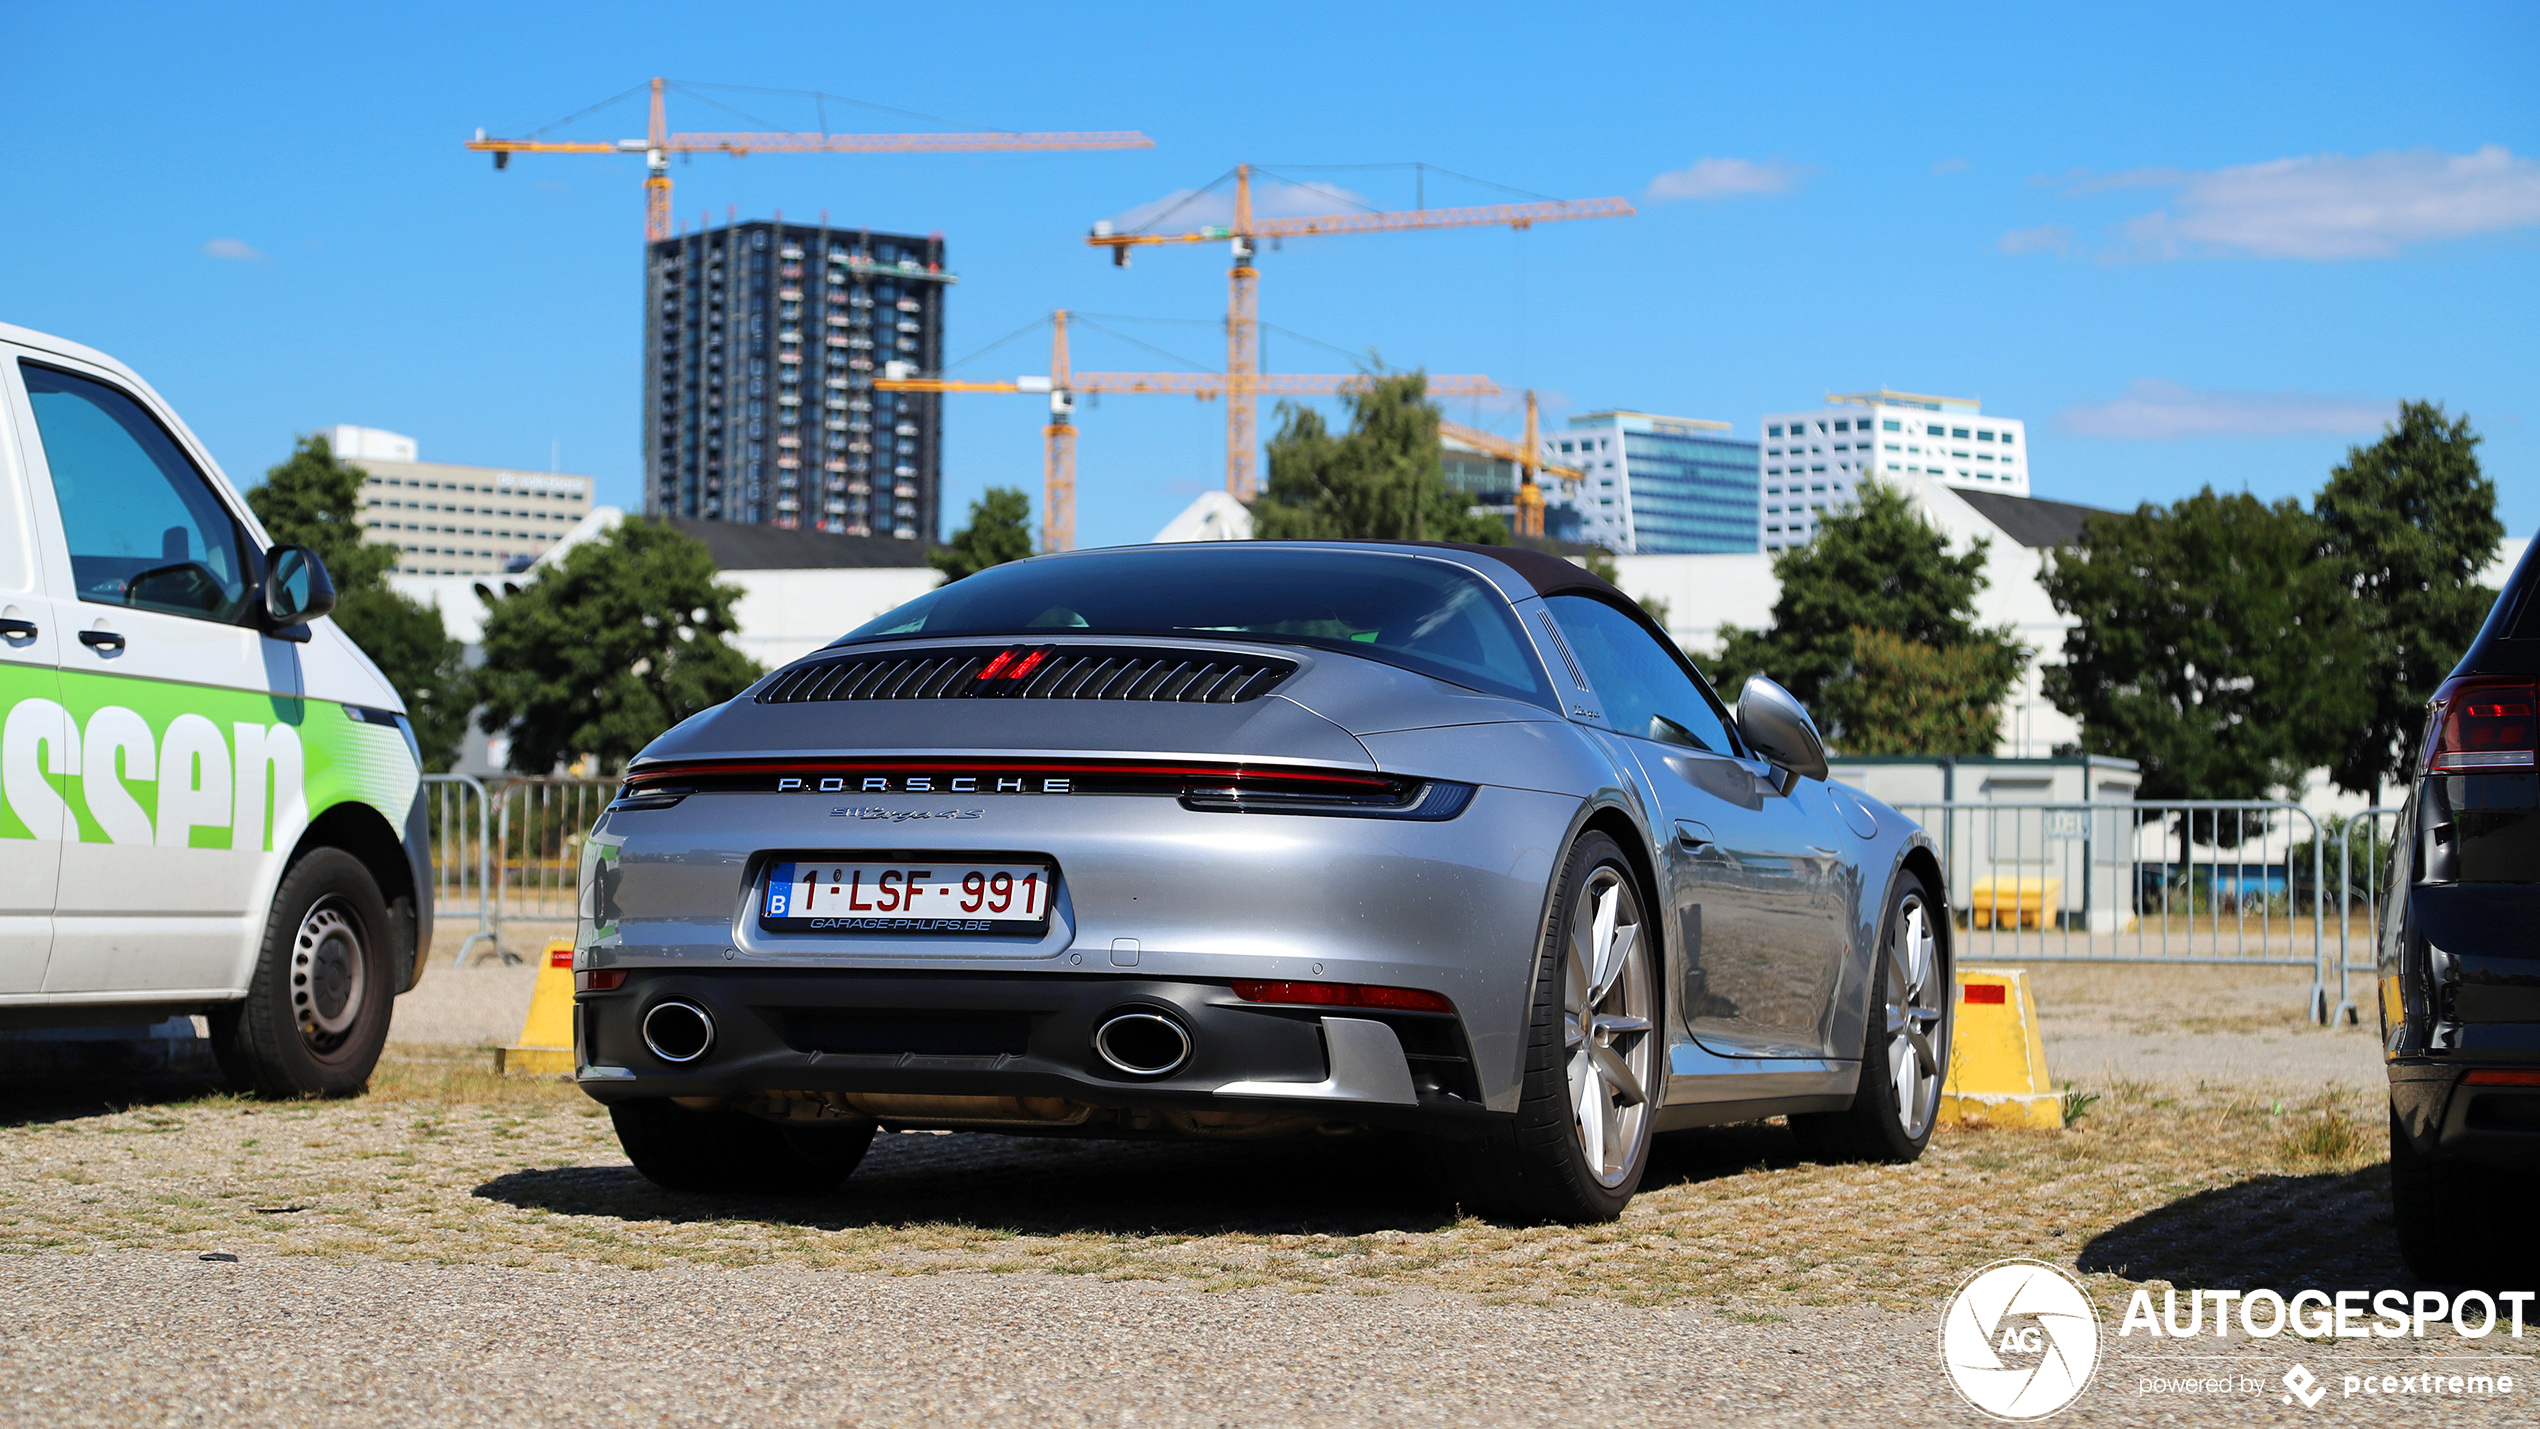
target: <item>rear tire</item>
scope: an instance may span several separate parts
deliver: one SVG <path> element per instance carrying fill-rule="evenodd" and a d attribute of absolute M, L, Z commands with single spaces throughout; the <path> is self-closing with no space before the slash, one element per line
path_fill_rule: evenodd
<path fill-rule="evenodd" d="M 340 849 L 319 847 L 291 866 L 278 887 L 246 999 L 210 1013 L 215 1055 L 232 1085 L 272 1098 L 357 1095 L 365 1089 L 389 1030 L 395 992 L 390 916 L 375 880 L 361 861 Z"/>
<path fill-rule="evenodd" d="M 1794 1114 L 1788 1120 L 1803 1155 L 1814 1161 L 1911 1163 L 1926 1150 L 1935 1124 L 1941 1087 L 1947 1070 L 1954 983 L 1951 961 L 1937 906 L 1918 874 L 1901 874 L 1883 922 L 1878 956 L 1873 967 L 1862 1066 L 1852 1105 L 1839 1112 Z"/>
<path fill-rule="evenodd" d="M 2531 1173 L 2417 1152 L 2394 1111 L 2391 1117 L 2390 1168 L 2394 1228 L 2400 1252 L 2411 1273 L 2424 1282 L 2494 1290 L 2525 1289 L 2540 1281 L 2540 1232 L 2518 1215 L 2500 1212 L 2529 1205 L 2539 1185 Z"/>
<path fill-rule="evenodd" d="M 1591 1223 L 1618 1219 L 1638 1187 L 1648 1164 L 1657 1083 L 1658 1011 L 1654 937 L 1646 894 L 1619 844 L 1603 833 L 1589 833 L 1573 847 L 1562 877 L 1537 970 L 1519 1109 L 1513 1121 L 1496 1124 L 1478 1140 L 1441 1143 L 1439 1155 L 1461 1206 L 1474 1213 L 1517 1223 Z"/>
<path fill-rule="evenodd" d="M 2458 1169 L 2417 1151 L 2393 1109 L 2390 1118 L 2390 1168 L 2394 1227 L 2400 1252 L 2412 1275 L 2431 1284 L 2458 1284 L 2465 1278 L 2461 1267 L 2472 1262 L 2464 1256 L 2460 1236 L 2472 1226 L 2457 1195 Z"/>
<path fill-rule="evenodd" d="M 876 1128 L 871 1121 L 807 1128 L 783 1125 L 730 1110 L 694 1111 L 663 1098 L 612 1103 L 609 1112 L 622 1147 L 639 1173 L 663 1188 L 679 1191 L 814 1195 L 832 1190 L 852 1173 L 866 1152 Z"/>

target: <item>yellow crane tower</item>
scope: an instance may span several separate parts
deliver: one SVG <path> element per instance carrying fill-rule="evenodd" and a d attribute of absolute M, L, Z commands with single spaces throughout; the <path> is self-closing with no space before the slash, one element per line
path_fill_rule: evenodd
<path fill-rule="evenodd" d="M 1521 230 L 1536 223 L 1633 215 L 1635 208 L 1624 198 L 1608 198 L 1256 219 L 1252 209 L 1249 164 L 1236 166 L 1233 222 L 1174 234 L 1115 233 L 1108 222 L 1098 223 L 1087 241 L 1093 246 L 1111 248 L 1115 265 L 1126 266 L 1133 247 L 1228 240 L 1232 254 L 1227 325 L 1227 478 L 1229 492 L 1248 503 L 1257 492 L 1257 393 L 1244 380 L 1259 373 L 1259 350 L 1254 259 L 1260 239 L 1504 225 Z"/>
<path fill-rule="evenodd" d="M 1545 498 L 1538 480 L 1538 473 L 1572 481 L 1582 480 L 1586 474 L 1582 469 L 1545 461 L 1541 456 L 1536 392 L 1526 392 L 1526 420 L 1522 441 L 1513 443 L 1495 434 L 1441 419 L 1440 434 L 1483 453 L 1515 463 L 1521 476 L 1515 496 L 1515 531 L 1518 536 L 1543 536 Z"/>
<path fill-rule="evenodd" d="M 1042 535 L 1043 551 L 1065 551 L 1074 548 L 1074 398 L 1077 393 L 1184 395 L 1204 400 L 1235 395 L 1322 396 L 1362 389 L 1376 379 L 1363 374 L 1236 374 L 1153 372 L 1085 372 L 1072 369 L 1068 343 L 1068 312 L 1054 312 L 1050 374 L 1003 381 L 980 381 L 888 375 L 873 382 L 875 390 L 937 393 L 978 392 L 1047 394 L 1051 419 L 1044 429 L 1045 472 Z M 1489 377 L 1471 374 L 1438 374 L 1427 379 L 1429 393 L 1444 396 L 1493 396 L 1501 390 Z M 1476 432 L 1483 440 L 1505 445 L 1504 439 Z"/>
<path fill-rule="evenodd" d="M 1153 141 L 1137 131 L 1010 133 L 883 133 L 869 134 L 805 133 L 669 132 L 664 112 L 665 79 L 651 79 L 649 121 L 645 138 L 596 141 L 489 138 L 481 128 L 467 149 L 493 154 L 496 169 L 505 169 L 513 153 L 641 155 L 646 159 L 646 240 L 651 243 L 672 237 L 670 155 L 684 153 L 869 153 L 892 152 L 947 153 L 1152 148 Z"/>

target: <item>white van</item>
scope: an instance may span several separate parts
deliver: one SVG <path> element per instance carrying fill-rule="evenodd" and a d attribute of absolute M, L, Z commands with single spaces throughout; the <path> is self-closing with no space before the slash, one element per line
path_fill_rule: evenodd
<path fill-rule="evenodd" d="M 233 487 L 159 396 L 112 358 L 54 337 L 0 324 L 0 907 L 0 1028 L 133 1023 L 206 1014 L 222 1066 L 234 1081 L 269 1095 L 347 1094 L 364 1086 L 386 1037 L 394 995 L 413 986 L 431 941 L 431 877 L 417 747 L 394 687 L 329 619 L 335 592 L 317 556 L 300 546 L 273 546 Z"/>

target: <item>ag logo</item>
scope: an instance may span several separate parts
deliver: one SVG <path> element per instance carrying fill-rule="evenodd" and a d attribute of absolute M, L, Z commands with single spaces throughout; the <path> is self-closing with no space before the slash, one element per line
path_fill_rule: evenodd
<path fill-rule="evenodd" d="M 2100 1348 L 2097 1312 L 2076 1282 L 2056 1267 L 2032 1260 L 2005 1260 L 1980 1270 L 1960 1287 L 1946 1309 L 1940 1337 L 1941 1359 L 1956 1389 L 1971 1406 L 1990 1416 L 2015 1422 L 2042 1419 L 2067 1407 L 2091 1381 Z"/>

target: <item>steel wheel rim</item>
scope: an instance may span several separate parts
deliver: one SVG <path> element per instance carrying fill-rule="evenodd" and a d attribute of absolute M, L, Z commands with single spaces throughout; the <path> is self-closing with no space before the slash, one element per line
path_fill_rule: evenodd
<path fill-rule="evenodd" d="M 290 994 L 294 1016 L 304 1040 L 313 1050 L 330 1051 L 342 1044 L 359 1018 L 364 1001 L 368 971 L 360 930 L 339 899 L 328 897 L 311 906 L 295 935 L 291 957 Z"/>
<path fill-rule="evenodd" d="M 1935 1116 L 1945 1069 L 1944 1023 L 1947 991 L 1940 976 L 1937 940 L 1924 899 L 1918 894 L 1908 894 L 1901 902 L 1889 929 L 1885 954 L 1884 1000 L 1890 1080 L 1898 1122 L 1908 1139 L 1920 1139 L 1929 1129 Z"/>
<path fill-rule="evenodd" d="M 1638 899 L 1621 871 L 1609 865 L 1595 869 L 1570 914 L 1565 965 L 1564 1046 L 1574 1134 L 1588 1170 L 1601 1186 L 1612 1189 L 1630 1181 L 1643 1154 L 1653 1051 L 1652 987 Z"/>

